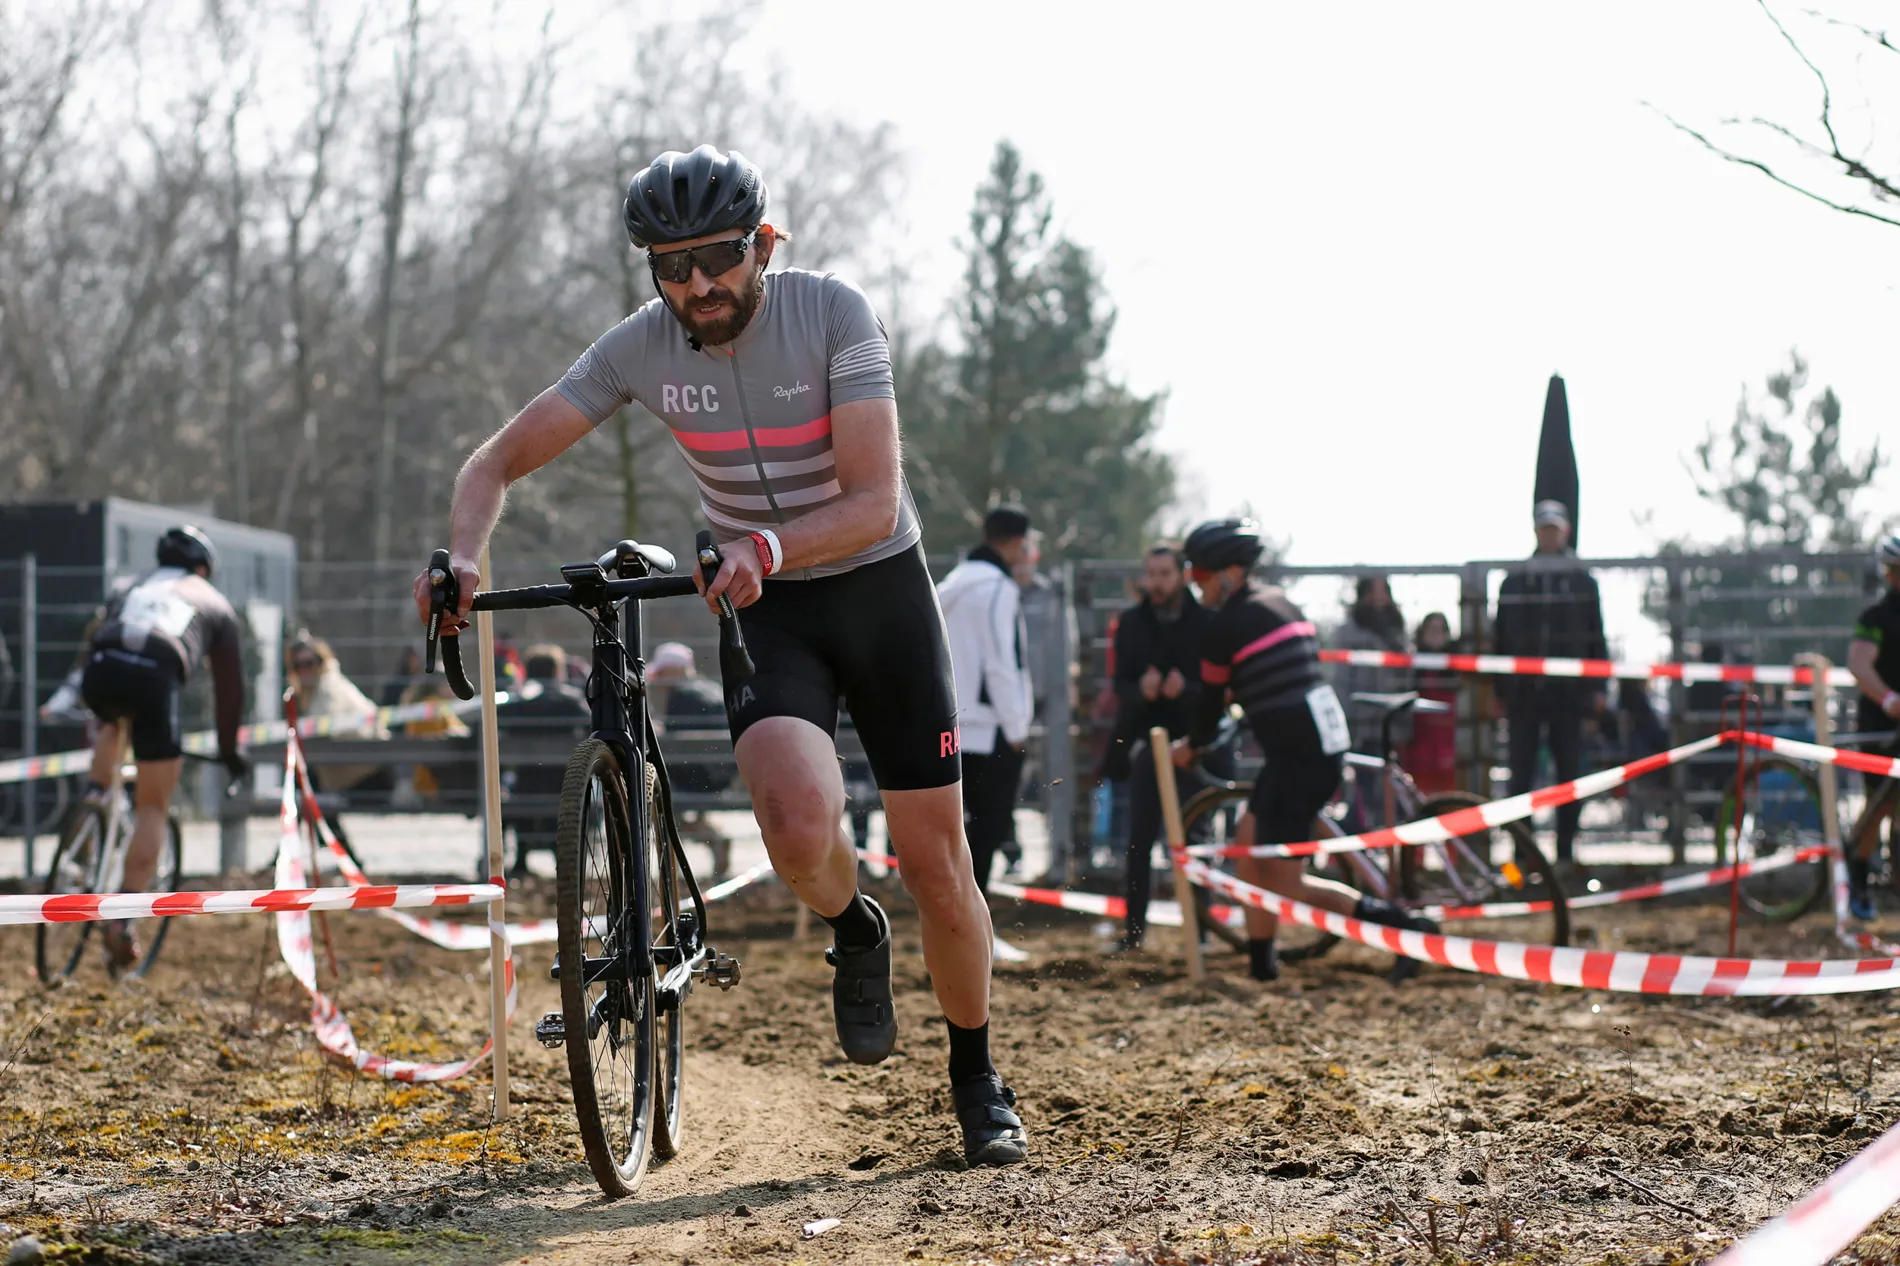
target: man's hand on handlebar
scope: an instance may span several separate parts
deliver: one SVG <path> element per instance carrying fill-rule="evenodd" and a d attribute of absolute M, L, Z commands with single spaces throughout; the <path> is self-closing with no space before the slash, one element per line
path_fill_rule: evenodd
<path fill-rule="evenodd" d="M 458 584 L 458 608 L 452 615 L 445 613 L 439 632 L 440 636 L 453 636 L 468 625 L 467 616 L 479 583 L 479 567 L 475 561 L 459 556 L 451 556 L 451 566 Z M 426 568 L 415 579 L 413 590 L 420 620 L 426 625 L 430 618 L 431 595 L 430 569 Z"/>
<path fill-rule="evenodd" d="M 762 592 L 762 568 L 756 552 L 748 541 L 740 540 L 721 549 L 721 562 L 718 572 L 709 584 L 697 568 L 692 572 L 695 585 L 706 599 L 709 609 L 718 614 L 718 597 L 727 596 L 735 608 L 743 608 L 757 601 Z"/>

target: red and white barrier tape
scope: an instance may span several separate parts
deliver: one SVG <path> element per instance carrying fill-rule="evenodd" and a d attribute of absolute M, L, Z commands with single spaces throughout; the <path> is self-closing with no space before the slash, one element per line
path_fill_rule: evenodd
<path fill-rule="evenodd" d="M 1526 675 L 1591 679 L 1664 679 L 1688 682 L 1726 682 L 1783 685 L 1812 685 L 1814 671 L 1808 667 L 1685 663 L 1635 663 L 1595 659 L 1430 653 L 1403 653 L 1355 650 L 1321 649 L 1320 661 L 1369 667 L 1408 668 L 1494 675 Z M 1854 686 L 1852 672 L 1838 667 L 1829 673 L 1830 685 Z"/>
<path fill-rule="evenodd" d="M 1728 735 L 1713 735 L 1685 745 L 1560 784 L 1441 815 L 1357 835 L 1295 843 L 1246 846 L 1189 846 L 1188 853 L 1198 857 L 1305 857 L 1440 842 L 1531 817 L 1536 811 L 1567 804 L 1607 792 L 1636 779 L 1722 745 Z"/>
<path fill-rule="evenodd" d="M 294 911 L 391 910 L 436 906 L 460 906 L 493 902 L 503 893 L 500 887 L 486 884 L 365 885 L 351 888 L 288 888 L 202 892 L 77 894 L 49 896 L 0 896 L 0 925 L 15 925 L 198 915 Z"/>
<path fill-rule="evenodd" d="M 1900 759 L 1868 753 L 1854 751 L 1771 735 L 1752 732 L 1726 732 L 1722 737 L 1729 741 L 1738 741 L 1792 758 L 1818 763 L 1828 763 L 1870 774 L 1889 777 L 1900 777 Z"/>
<path fill-rule="evenodd" d="M 1734 867 L 1725 865 L 1619 890 L 1566 897 L 1566 905 L 1572 910 L 1600 907 L 1661 897 L 1727 884 L 1736 876 Z M 1439 920 L 1513 917 L 1547 912 L 1553 907 L 1550 901 L 1496 902 L 1472 906 L 1426 906 L 1417 908 L 1416 913 Z M 1824 860 L 1830 851 L 1824 846 L 1817 845 L 1741 864 L 1739 877 L 1763 874 L 1795 865 Z"/>
<path fill-rule="evenodd" d="M 1283 918 L 1396 954 L 1480 974 L 1608 991 L 1714 996 L 1777 996 L 1859 992 L 1900 988 L 1900 959 L 1784 960 L 1738 959 L 1538 946 L 1397 929 L 1322 910 L 1256 887 L 1190 858 L 1185 866 L 1193 882 Z"/>
<path fill-rule="evenodd" d="M 1889 1129 L 1797 1203 L 1716 1258 L 1713 1266 L 1824 1266 L 1900 1199 L 1900 1124 Z"/>
<path fill-rule="evenodd" d="M 479 703 L 445 700 L 429 700 L 377 710 L 373 716 L 304 718 L 297 725 L 302 737 L 362 736 L 363 731 L 414 721 L 424 721 L 473 710 Z M 83 772 L 90 768 L 91 749 L 79 749 L 64 752 L 0 761 L 0 783 L 19 782 Z M 281 720 L 241 726 L 237 738 L 240 748 L 285 740 L 289 727 Z M 183 736 L 183 750 L 206 757 L 216 753 L 216 732 L 202 731 Z M 505 692 L 496 695 L 498 703 L 506 703 L 509 697 Z"/>
<path fill-rule="evenodd" d="M 1079 913 L 1117 920 L 1126 918 L 1126 902 L 1122 897 L 1055 889 L 1027 887 L 1002 881 L 992 881 L 989 887 L 990 894 L 1029 903 L 1045 905 Z M 1149 904 L 1147 921 L 1150 925 L 1177 927 L 1183 923 L 1179 903 L 1169 900 L 1155 900 Z M 1229 925 L 1238 922 L 1241 912 L 1232 906 L 1213 906 L 1212 911 L 1215 918 Z"/>
<path fill-rule="evenodd" d="M 281 959 L 312 998 L 312 1026 L 319 1044 L 329 1054 L 363 1072 L 407 1082 L 448 1081 L 463 1076 L 488 1056 L 494 1046 L 492 1033 L 475 1055 L 458 1061 L 429 1063 L 397 1059 L 361 1048 L 345 1015 L 317 985 L 311 919 L 305 910 L 278 913 L 277 928 Z M 299 888 L 306 880 L 298 806 L 299 795 L 310 796 L 296 740 L 286 744 L 285 768 L 280 803 L 280 841 L 276 864 L 276 880 L 281 888 Z M 510 944 L 503 962 L 507 1002 L 503 1024 L 511 1023 L 518 1003 L 513 950 Z M 306 828 L 317 832 L 322 819 L 306 819 Z M 355 884 L 342 892 L 361 891 Z"/>

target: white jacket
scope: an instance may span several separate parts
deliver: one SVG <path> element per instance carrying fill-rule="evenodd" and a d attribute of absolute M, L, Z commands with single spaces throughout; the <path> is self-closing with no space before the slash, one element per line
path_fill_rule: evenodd
<path fill-rule="evenodd" d="M 971 557 L 954 568 L 937 588 L 943 610 L 955 679 L 962 750 L 978 755 L 995 752 L 999 728 L 1006 742 L 1020 745 L 1027 737 L 1033 712 L 1031 678 L 1023 662 L 1026 639 L 1019 588 L 1013 577 L 993 562 Z"/>

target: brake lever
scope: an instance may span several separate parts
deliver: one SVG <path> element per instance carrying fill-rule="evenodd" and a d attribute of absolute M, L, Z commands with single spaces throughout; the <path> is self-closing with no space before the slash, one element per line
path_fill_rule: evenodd
<path fill-rule="evenodd" d="M 465 673 L 460 652 L 459 636 L 441 637 L 441 625 L 445 614 L 451 614 L 459 608 L 459 583 L 455 575 L 448 549 L 437 549 L 431 556 L 429 571 L 431 597 L 425 644 L 425 673 L 433 673 L 439 645 L 445 674 L 453 692 L 463 700 L 473 699 L 475 692 Z"/>
<path fill-rule="evenodd" d="M 748 678 L 755 674 L 756 668 L 745 642 L 735 611 L 728 597 L 722 593 L 717 600 L 723 647 L 730 653 L 731 662 L 741 678 Z M 695 546 L 697 558 L 703 579 L 710 585 L 716 577 L 722 561 L 711 532 L 703 530 L 697 534 Z"/>

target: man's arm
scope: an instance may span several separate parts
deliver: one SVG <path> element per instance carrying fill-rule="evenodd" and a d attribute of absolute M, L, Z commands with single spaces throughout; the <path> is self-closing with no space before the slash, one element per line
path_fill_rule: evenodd
<path fill-rule="evenodd" d="M 500 515 L 508 485 L 547 464 L 590 432 L 594 424 L 553 387 L 544 391 L 473 453 L 457 477 L 450 514 L 450 546 L 452 566 L 461 589 L 457 619 L 466 616 L 479 582 L 479 560 Z M 429 588 L 426 572 L 417 578 L 415 592 L 418 609 L 425 622 L 428 616 Z M 443 633 L 449 636 L 454 630 L 445 623 Z"/>
<path fill-rule="evenodd" d="M 901 491 L 899 427 L 894 399 L 875 397 L 832 406 L 833 454 L 842 497 L 774 528 L 783 552 L 782 570 L 805 568 L 845 558 L 890 536 L 898 523 Z M 725 593 L 738 606 L 746 606 L 759 598 L 762 569 L 754 549 L 727 547 L 718 576 L 704 590 L 709 602 Z"/>
<path fill-rule="evenodd" d="M 1863 638 L 1856 638 L 1850 642 L 1847 665 L 1863 694 L 1881 706 L 1883 711 L 1890 717 L 1900 718 L 1900 695 L 1896 695 L 1896 686 L 1885 682 L 1874 669 L 1880 647 L 1877 643 Z"/>

